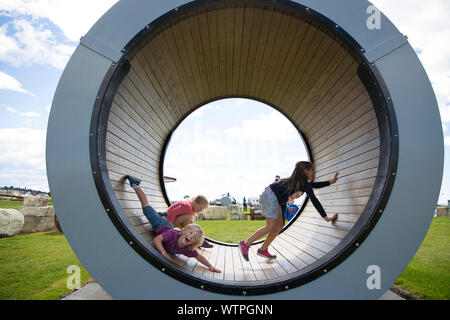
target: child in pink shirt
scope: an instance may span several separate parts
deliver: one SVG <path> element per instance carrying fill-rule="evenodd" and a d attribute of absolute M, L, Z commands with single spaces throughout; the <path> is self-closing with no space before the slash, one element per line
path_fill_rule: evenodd
<path fill-rule="evenodd" d="M 181 201 L 174 204 L 168 208 L 167 213 L 167 220 L 171 222 L 175 228 L 182 228 L 189 224 L 194 223 L 196 214 L 208 208 L 208 200 L 203 195 L 199 195 L 189 200 Z M 214 247 L 210 243 L 205 240 L 201 246 L 201 247 L 208 248 Z"/>
<path fill-rule="evenodd" d="M 207 199 L 203 196 L 199 195 L 190 200 L 180 201 L 174 204 L 168 208 L 167 213 L 167 219 L 176 227 L 183 227 L 188 224 L 193 222 L 195 219 L 195 214 L 204 210 L 208 207 L 208 203 Z"/>

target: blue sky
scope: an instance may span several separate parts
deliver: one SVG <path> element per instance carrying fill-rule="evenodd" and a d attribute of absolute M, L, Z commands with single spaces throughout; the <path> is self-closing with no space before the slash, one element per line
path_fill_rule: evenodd
<path fill-rule="evenodd" d="M 100 17 L 114 4 L 117 0 L 0 0 L 0 185 L 10 185 L 48 190 L 45 166 L 45 138 L 48 115 L 54 92 L 63 69 L 79 40 Z M 410 42 L 418 54 L 431 80 L 438 100 L 443 124 L 446 154 L 443 186 L 441 191 L 440 202 L 446 202 L 450 197 L 450 159 L 447 155 L 450 150 L 450 56 L 450 24 L 447 17 L 450 12 L 450 0 L 374 0 L 373 3 L 390 18 L 400 31 L 408 36 Z M 258 112 L 255 105 L 246 109 L 242 119 L 227 121 L 224 130 L 234 128 L 234 133 L 256 124 L 245 122 L 253 118 L 263 122 L 275 116 L 272 109 Z M 193 121 L 193 130 L 208 136 L 213 129 L 217 129 L 219 124 L 213 119 L 219 110 L 210 109 L 204 111 L 204 117 L 209 119 L 206 124 L 200 125 L 198 121 Z M 276 168 L 266 168 L 259 181 L 255 181 L 255 187 L 261 184 L 264 188 L 266 179 L 271 179 Z M 283 174 L 291 164 L 283 162 L 272 153 L 273 157 L 271 162 L 279 165 L 279 173 Z M 232 141 L 233 129 L 218 140 L 223 143 L 233 145 Z M 232 101 L 227 103 L 220 102 L 222 109 L 232 108 L 243 101 Z M 258 142 L 260 152 L 263 156 L 268 149 L 273 151 L 270 142 L 263 148 L 263 143 Z M 291 149 L 296 141 L 288 141 L 284 148 Z M 251 166 L 251 162 L 238 164 L 243 167 Z M 200 169 L 199 159 L 194 158 L 194 162 Z M 175 164 L 166 163 L 167 171 Z M 233 156 L 228 156 L 227 161 L 233 160 Z"/>
<path fill-rule="evenodd" d="M 257 197 L 268 184 L 272 183 L 276 174 L 285 177 L 290 175 L 297 161 L 308 160 L 307 152 L 300 136 L 294 126 L 280 113 L 269 106 L 253 100 L 235 98 L 215 101 L 197 110 L 184 120 L 173 136 L 167 150 L 164 173 L 169 176 L 177 178 L 177 182 L 167 184 L 167 192 L 171 200 L 180 200 L 185 195 L 203 194 L 209 199 L 214 200 L 229 191 L 239 202 L 243 197 Z"/>

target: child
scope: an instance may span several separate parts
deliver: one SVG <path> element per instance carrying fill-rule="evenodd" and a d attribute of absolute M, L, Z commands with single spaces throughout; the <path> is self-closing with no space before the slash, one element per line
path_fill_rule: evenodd
<path fill-rule="evenodd" d="M 289 221 L 288 222 L 292 220 L 292 219 L 296 214 L 298 212 L 299 208 L 297 205 L 295 205 L 294 199 L 290 199 L 288 203 L 288 205 L 285 211 L 285 216 L 284 218 Z"/>
<path fill-rule="evenodd" d="M 148 203 L 146 196 L 139 186 L 141 181 L 128 175 L 127 178 L 131 186 L 135 191 L 141 203 L 144 214 L 152 225 L 154 235 L 153 242 L 157 250 L 170 261 L 174 262 L 168 252 L 175 254 L 182 254 L 189 257 L 193 257 L 206 266 L 213 272 L 221 273 L 221 271 L 210 264 L 207 259 L 197 252 L 196 248 L 197 248 L 204 242 L 204 233 L 201 227 L 196 224 L 187 224 L 180 230 L 175 230 L 171 222 L 170 222 L 155 211 Z"/>
<path fill-rule="evenodd" d="M 169 207 L 167 211 L 167 220 L 172 223 L 175 228 L 182 228 L 189 224 L 194 223 L 195 219 L 195 214 L 207 209 L 209 204 L 207 199 L 202 195 L 198 195 L 191 200 L 181 201 L 174 204 Z M 201 247 L 207 248 L 211 248 L 214 246 L 205 240 L 201 245 Z"/>
<path fill-rule="evenodd" d="M 297 163 L 291 176 L 273 183 L 265 189 L 263 193 L 260 197 L 261 209 L 261 214 L 266 217 L 266 226 L 259 229 L 248 239 L 239 242 L 239 248 L 244 258 L 248 261 L 248 251 L 253 242 L 265 235 L 268 234 L 261 248 L 257 250 L 257 254 L 271 260 L 277 257 L 269 253 L 268 248 L 270 244 L 284 227 L 284 220 L 283 216 L 288 200 L 300 197 L 300 192 L 306 192 L 316 209 L 325 220 L 329 222 L 337 219 L 338 215 L 336 213 L 332 218 L 328 218 L 326 213 L 322 206 L 314 194 L 312 188 L 320 188 L 328 186 L 337 182 L 338 176 L 337 172 L 332 180 L 324 182 L 308 182 L 313 180 L 314 176 L 313 163 L 301 161 Z"/>

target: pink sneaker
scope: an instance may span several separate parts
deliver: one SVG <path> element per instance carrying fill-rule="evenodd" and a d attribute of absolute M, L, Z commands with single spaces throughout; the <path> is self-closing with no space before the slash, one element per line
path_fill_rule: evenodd
<path fill-rule="evenodd" d="M 273 255 L 269 253 L 267 249 L 264 251 L 263 251 L 260 249 L 258 249 L 257 252 L 258 255 L 264 257 L 269 258 L 267 259 L 272 260 L 276 259 L 276 255 Z"/>
<path fill-rule="evenodd" d="M 246 261 L 249 261 L 248 253 L 249 247 L 248 247 L 244 244 L 244 240 L 243 240 L 239 242 L 239 246 L 241 253 Z"/>

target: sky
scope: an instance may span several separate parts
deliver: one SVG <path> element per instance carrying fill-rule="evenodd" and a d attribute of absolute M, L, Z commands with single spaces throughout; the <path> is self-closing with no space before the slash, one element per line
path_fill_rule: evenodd
<path fill-rule="evenodd" d="M 45 139 L 48 117 L 52 100 L 56 87 L 65 65 L 78 44 L 80 37 L 86 34 L 91 27 L 117 0 L 0 0 L 0 186 L 11 185 L 48 191 L 45 164 Z M 446 203 L 450 196 L 450 95 L 450 23 L 448 17 L 450 13 L 450 0 L 375 0 L 371 2 L 376 6 L 405 34 L 416 51 L 430 78 L 439 104 L 445 141 L 445 161 L 444 178 L 439 203 Z M 263 123 L 276 116 L 273 109 L 257 111 L 252 106 L 239 122 L 228 122 L 229 127 L 223 128 L 226 136 L 230 137 L 234 134 L 242 134 L 247 126 L 256 124 L 247 122 L 252 119 Z M 211 125 L 203 124 L 200 128 L 197 121 L 197 129 L 207 133 L 215 128 Z M 231 108 L 240 101 L 220 102 L 224 109 Z M 271 179 L 275 168 L 268 173 L 262 180 Z M 280 175 L 285 171 L 283 166 L 288 164 L 281 164 Z M 213 110 L 204 110 L 205 117 Z M 262 130 L 259 134 L 266 134 L 266 130 Z M 226 155 L 230 161 L 234 156 Z M 230 171 L 222 173 L 228 177 Z M 226 143 L 226 138 L 222 138 L 221 142 Z M 260 150 L 270 150 L 270 146 Z M 243 167 L 250 164 L 240 164 Z"/>
<path fill-rule="evenodd" d="M 164 164 L 164 175 L 177 178 L 176 183 L 166 183 L 167 193 L 170 200 L 178 200 L 183 199 L 185 195 L 193 196 L 199 194 L 205 195 L 209 200 L 220 199 L 221 195 L 229 192 L 240 203 L 245 195 L 248 198 L 254 198 L 259 196 L 267 185 L 273 182 L 276 175 L 283 177 L 289 176 L 294 168 L 297 161 L 305 161 L 309 160 L 305 146 L 301 137 L 296 129 L 286 117 L 268 105 L 253 100 L 232 98 L 219 100 L 208 104 L 198 109 L 183 121 L 172 137 L 168 147 Z"/>

